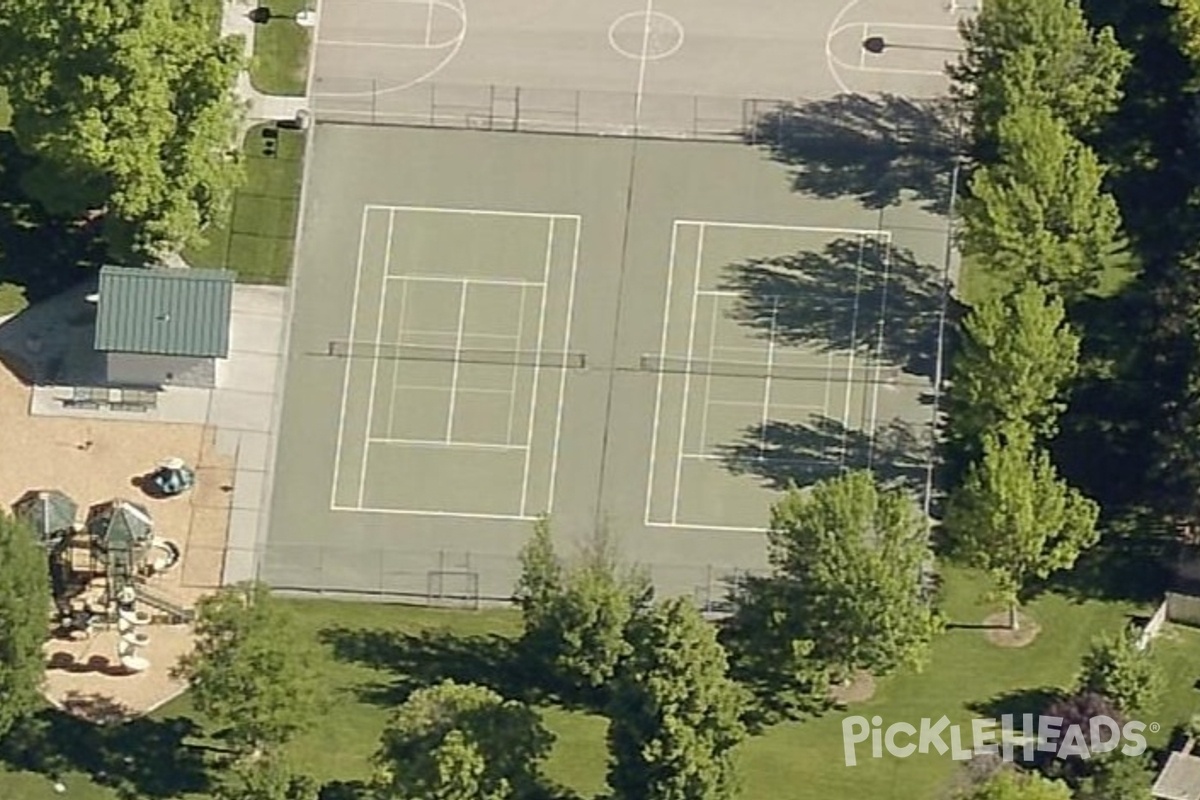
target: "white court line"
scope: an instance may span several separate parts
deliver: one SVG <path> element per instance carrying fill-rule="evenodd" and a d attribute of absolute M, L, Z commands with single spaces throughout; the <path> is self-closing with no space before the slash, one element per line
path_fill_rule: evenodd
<path fill-rule="evenodd" d="M 690 368 L 684 375 L 684 380 L 681 412 L 672 504 L 672 522 L 677 521 L 681 490 L 682 467 L 683 462 L 682 455 L 685 446 L 686 426 L 688 414 L 691 374 Z M 687 344 L 687 355 L 689 366 L 694 357 L 694 345 L 698 306 L 700 277 L 704 245 L 705 227 L 701 224 L 699 232 L 695 258 L 689 333 Z"/>
<path fill-rule="evenodd" d="M 728 290 L 715 290 L 703 289 L 698 292 L 699 296 L 712 297 L 732 297 L 736 298 L 741 297 L 741 293 L 736 291 Z"/>
<path fill-rule="evenodd" d="M 375 507 L 348 507 L 332 505 L 331 511 L 343 511 L 363 513 L 411 516 L 418 516 L 480 520 L 530 522 L 536 521 L 539 517 L 507 514 L 497 514 L 466 512 L 457 512 L 426 510 L 381 508 Z"/>
<path fill-rule="evenodd" d="M 535 429 L 539 383 L 542 370 L 541 357 L 534 368 L 531 391 L 526 447 L 519 512 L 523 516 L 526 511 L 530 473 L 532 445 Z M 543 284 L 548 286 L 553 250 L 555 218 L 551 217 L 547 229 L 547 241 L 544 261 Z M 548 299 L 548 293 L 543 293 L 539 315 L 538 331 L 535 352 L 540 353 L 542 349 Z"/>
<path fill-rule="evenodd" d="M 934 25 L 908 23 L 876 22 L 867 23 L 877 29 L 927 30 L 951 32 L 956 34 L 960 31 L 956 26 Z"/>
<path fill-rule="evenodd" d="M 552 513 L 556 485 L 558 460 L 565 396 L 566 370 L 561 370 L 554 442 L 551 459 L 549 486 L 546 513 Z M 568 293 L 566 328 L 564 335 L 563 352 L 570 352 L 573 323 L 577 271 L 579 262 L 581 223 L 576 219 L 575 235 L 573 249 L 571 278 Z"/>
<path fill-rule="evenodd" d="M 829 407 L 832 393 L 834 366 L 835 361 L 832 349 L 828 354 L 826 368 L 825 391 L 822 410 L 822 416 L 829 418 Z"/>
<path fill-rule="evenodd" d="M 337 441 L 336 441 L 330 500 L 331 509 L 336 504 L 338 483 L 346 423 L 346 414 L 349 395 L 350 373 L 353 359 L 347 359 L 344 372 Z M 355 341 L 360 296 L 362 267 L 365 251 L 365 240 L 370 210 L 364 206 L 360 228 L 360 239 L 356 267 L 348 341 Z"/>
<path fill-rule="evenodd" d="M 428 5 L 425 33 L 425 46 L 428 47 L 431 45 L 433 22 L 435 4 L 433 0 L 429 0 Z"/>
<path fill-rule="evenodd" d="M 706 373 L 705 378 L 704 400 L 702 408 L 701 425 L 701 430 L 699 442 L 702 448 L 707 446 L 707 426 L 711 395 L 712 375 Z M 710 362 L 714 360 L 717 317 L 719 305 L 714 299 L 712 303 L 712 313 L 710 319 L 710 333 L 708 347 L 708 358 Z"/>
<path fill-rule="evenodd" d="M 859 257 L 856 269 L 856 275 L 848 358 L 846 377 L 846 386 L 842 425 L 841 467 L 845 466 L 847 442 L 849 429 L 850 409 L 854 385 L 852 380 L 854 364 L 857 348 L 857 329 L 860 310 L 860 293 L 864 260 L 865 236 L 859 243 Z"/>
<path fill-rule="evenodd" d="M 776 341 L 777 324 L 779 305 L 779 295 L 774 295 L 773 300 L 771 319 L 768 342 L 766 370 L 762 403 L 762 414 L 760 426 L 760 447 L 759 460 L 765 459 L 766 445 L 766 432 L 769 419 L 772 382 L 771 370 L 774 365 Z"/>
<path fill-rule="evenodd" d="M 875 451 L 876 435 L 878 423 L 879 394 L 883 367 L 883 356 L 885 341 L 887 300 L 890 280 L 890 258 L 891 250 L 890 246 L 885 250 L 884 259 L 884 278 L 881 294 L 879 327 L 876 348 L 876 364 L 868 444 L 867 468 L 872 469 Z"/>
<path fill-rule="evenodd" d="M 859 229 L 832 227 L 806 226 L 796 226 L 777 224 L 732 222 L 716 220 L 698 220 L 680 219 L 675 221 L 675 225 L 688 225 L 712 228 L 749 229 L 785 231 L 792 231 L 804 233 L 823 233 L 842 234 L 856 236 L 888 236 L 890 241 L 891 231 L 882 231 L 878 229 Z"/>
<path fill-rule="evenodd" d="M 659 372 L 657 383 L 652 427 L 648 477 L 647 481 L 645 510 L 643 522 L 649 526 L 651 511 L 658 445 L 658 440 L 665 372 Z M 674 273 L 679 223 L 675 222 L 672 227 L 663 314 L 662 332 L 659 353 L 665 355 L 667 348 Z"/>
<path fill-rule="evenodd" d="M 640 120 L 647 68 L 649 61 L 648 53 L 651 33 L 653 14 L 653 0 L 647 0 L 645 14 L 645 19 L 637 85 L 636 89 L 634 122 L 636 126 Z"/>
<path fill-rule="evenodd" d="M 469 278 L 452 275 L 426 274 L 401 274 L 388 276 L 390 280 L 406 282 L 450 283 L 458 285 L 464 284 L 476 286 L 507 286 L 523 288 L 528 287 L 545 287 L 542 283 L 513 279 L 493 279 Z M 440 333 L 436 331 L 432 333 Z"/>
<path fill-rule="evenodd" d="M 396 211 L 411 211 L 415 212 L 455 214 L 478 216 L 491 216 L 522 217 L 538 219 L 579 219 L 579 215 L 566 213 L 528 212 L 503 209 L 477 209 L 454 207 L 441 207 L 406 205 L 368 204 L 366 208 Z"/>
<path fill-rule="evenodd" d="M 859 68 L 862 69 L 866 67 L 866 58 L 867 52 L 865 46 L 859 48 Z M 870 37 L 870 23 L 862 23 L 862 37 L 861 41 L 865 44 L 866 40 Z"/>
<path fill-rule="evenodd" d="M 371 438 L 367 441 L 373 444 L 400 445 L 436 449 L 457 449 L 503 451 L 525 451 L 526 447 L 519 445 L 513 445 L 497 443 L 484 443 L 464 441 L 451 441 L 407 439 L 387 437 L 389 438 Z"/>
<path fill-rule="evenodd" d="M 520 373 L 519 365 L 513 365 L 509 394 L 509 406 L 505 441 L 511 444 L 516 405 L 516 392 L 517 384 Z M 516 339 L 515 343 L 516 349 L 520 350 L 524 322 L 527 287 L 522 286 L 520 291 Z"/>
<path fill-rule="evenodd" d="M 461 285 L 456 337 L 450 389 L 450 395 L 445 442 L 450 444 L 453 440 L 454 417 L 456 405 L 460 370 L 461 366 L 462 344 L 465 324 L 468 296 L 468 284 L 464 281 Z"/>
<path fill-rule="evenodd" d="M 389 212 L 383 273 L 380 283 L 380 290 L 378 304 L 378 317 L 374 343 L 377 351 L 381 344 L 387 293 L 387 284 L 386 277 L 390 268 L 391 252 L 391 244 L 393 239 L 395 215 Z M 380 359 L 375 359 L 372 365 L 371 378 L 368 397 L 367 419 L 364 438 L 369 440 L 373 418 L 375 392 Z M 358 503 L 361 508 L 364 500 L 365 480 L 370 447 L 368 441 L 364 441 L 363 451 L 360 466 Z"/>
<path fill-rule="evenodd" d="M 397 404 L 396 397 L 398 386 L 398 381 L 401 371 L 400 364 L 395 364 L 393 370 L 393 379 L 389 399 L 388 419 L 386 431 L 390 437 L 393 433 L 394 418 Z M 402 284 L 401 290 L 399 318 L 397 323 L 396 342 L 397 347 L 404 347 L 404 328 L 403 323 L 406 313 L 406 306 L 408 290 L 407 284 Z"/>
<path fill-rule="evenodd" d="M 767 530 L 766 526 L 758 527 L 731 526 L 709 525 L 678 523 L 662 523 L 652 522 L 647 524 L 647 527 L 683 530 L 712 531 L 710 532 L 762 533 Z"/>

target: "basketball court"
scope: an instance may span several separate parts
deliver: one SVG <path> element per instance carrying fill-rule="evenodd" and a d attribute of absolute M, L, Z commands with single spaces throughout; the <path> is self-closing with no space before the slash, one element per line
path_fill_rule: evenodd
<path fill-rule="evenodd" d="M 356 122 L 465 125 L 493 130 L 628 132 L 674 137 L 734 129 L 746 123 L 744 103 L 752 99 L 789 102 L 826 99 L 839 93 L 891 92 L 917 98 L 941 95 L 947 87 L 943 66 L 959 52 L 958 23 L 975 9 L 960 0 L 753 0 L 733 6 L 720 0 L 402 0 L 322 0 L 313 89 L 316 113 L 325 118 Z"/>

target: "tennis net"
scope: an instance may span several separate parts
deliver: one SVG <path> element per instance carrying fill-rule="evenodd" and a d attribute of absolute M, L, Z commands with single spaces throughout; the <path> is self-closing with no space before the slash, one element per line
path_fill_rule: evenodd
<path fill-rule="evenodd" d="M 341 341 L 330 341 L 328 347 L 328 355 L 333 357 L 362 359 L 462 363 L 576 369 L 584 369 L 587 365 L 586 354 L 577 352 L 500 350 L 486 349 L 467 349 L 367 342 Z"/>
<path fill-rule="evenodd" d="M 728 361 L 693 359 L 681 356 L 665 356 L 650 354 L 641 356 L 640 370 L 650 372 L 700 375 L 705 376 L 784 380 L 874 383 L 885 383 L 896 380 L 899 370 L 893 366 L 882 366 L 873 360 L 865 359 L 851 367 L 844 362 L 805 365 L 787 364 L 770 364 L 762 362 Z"/>

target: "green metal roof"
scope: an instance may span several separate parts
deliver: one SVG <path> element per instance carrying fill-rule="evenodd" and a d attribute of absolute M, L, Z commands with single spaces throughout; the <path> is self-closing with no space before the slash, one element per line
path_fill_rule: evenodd
<path fill-rule="evenodd" d="M 45 540 L 72 530 L 76 522 L 78 507 L 74 501 L 62 492 L 55 490 L 48 491 L 32 491 L 25 494 L 14 506 L 14 512 L 32 525 L 40 539 Z"/>
<path fill-rule="evenodd" d="M 95 350 L 196 357 L 226 357 L 228 353 L 233 273 L 226 270 L 177 269 L 145 269 L 107 266 L 100 271 L 99 303 L 94 342 Z"/>

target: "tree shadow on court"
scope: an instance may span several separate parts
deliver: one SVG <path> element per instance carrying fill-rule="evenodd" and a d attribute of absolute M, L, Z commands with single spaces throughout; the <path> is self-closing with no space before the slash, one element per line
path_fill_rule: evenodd
<path fill-rule="evenodd" d="M 952 165 L 960 147 L 958 114 L 950 99 L 916 100 L 888 94 L 871 97 L 854 94 L 841 94 L 829 99 L 785 106 L 757 118 L 750 136 L 751 143 L 765 145 L 774 159 L 794 168 L 793 189 L 822 198 L 853 197 L 868 208 L 878 209 L 899 204 L 906 199 L 915 199 L 927 211 L 945 215 L 950 203 Z"/>
<path fill-rule="evenodd" d="M 741 441 L 719 445 L 718 452 L 725 467 L 733 474 L 755 476 L 772 489 L 785 490 L 792 486 L 802 487 L 836 475 L 847 469 L 871 469 L 881 482 L 915 491 L 923 490 L 932 449 L 927 430 L 898 418 L 881 424 L 873 436 L 863 431 L 849 428 L 834 418 L 813 414 L 804 422 L 773 420 L 747 428 Z"/>
<path fill-rule="evenodd" d="M 872 355 L 911 374 L 929 378 L 935 375 L 942 308 L 945 301 L 942 268 L 919 262 L 909 250 L 856 239 L 836 239 L 819 251 L 804 251 L 727 265 L 722 288 L 740 295 L 730 316 L 778 344 L 814 348 L 822 352 L 861 352 L 866 348 Z M 959 313 L 956 303 L 947 309 L 952 320 Z"/>

